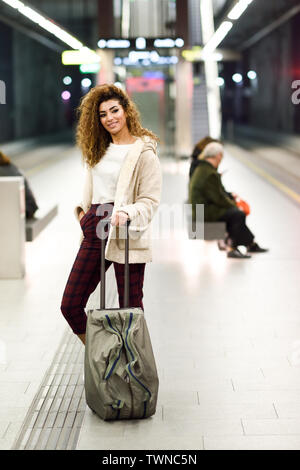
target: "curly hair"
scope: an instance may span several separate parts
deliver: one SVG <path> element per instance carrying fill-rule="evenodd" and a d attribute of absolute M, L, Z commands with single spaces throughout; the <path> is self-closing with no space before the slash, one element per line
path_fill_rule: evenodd
<path fill-rule="evenodd" d="M 77 144 L 82 151 L 83 161 L 87 163 L 90 167 L 94 167 L 98 163 L 105 153 L 107 148 L 112 141 L 111 135 L 103 126 L 100 121 L 99 112 L 99 107 L 101 103 L 110 100 L 117 100 L 124 110 L 126 117 L 127 126 L 130 134 L 137 137 L 148 136 L 155 141 L 159 140 L 156 135 L 147 129 L 142 127 L 140 121 L 140 115 L 134 103 L 122 89 L 112 84 L 103 84 L 93 88 L 83 97 L 77 110 L 79 118 L 76 133 L 76 140 Z"/>

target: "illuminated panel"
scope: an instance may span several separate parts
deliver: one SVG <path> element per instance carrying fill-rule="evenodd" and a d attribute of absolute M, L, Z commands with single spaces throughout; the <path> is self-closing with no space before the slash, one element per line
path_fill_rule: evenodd
<path fill-rule="evenodd" d="M 71 50 L 63 51 L 62 54 L 62 63 L 65 65 L 73 65 L 90 64 L 94 64 L 100 62 L 100 58 L 95 52 L 90 49 L 86 48 L 82 48 L 79 50 Z"/>
<path fill-rule="evenodd" d="M 79 68 L 81 73 L 98 73 L 100 69 L 100 64 L 98 63 L 94 63 L 96 64 L 81 64 Z"/>

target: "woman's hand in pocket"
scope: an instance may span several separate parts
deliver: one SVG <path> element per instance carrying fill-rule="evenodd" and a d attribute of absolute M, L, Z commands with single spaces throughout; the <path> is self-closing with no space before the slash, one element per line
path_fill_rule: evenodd
<path fill-rule="evenodd" d="M 83 210 L 79 213 L 78 218 L 79 216 L 79 223 L 83 217 L 84 217 L 85 213 Z"/>

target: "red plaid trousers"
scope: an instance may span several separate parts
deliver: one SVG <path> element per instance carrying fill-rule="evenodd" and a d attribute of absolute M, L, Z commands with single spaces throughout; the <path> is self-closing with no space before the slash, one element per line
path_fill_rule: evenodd
<path fill-rule="evenodd" d="M 99 204 L 92 204 L 91 209 L 81 218 L 80 224 L 83 231 L 84 237 L 69 276 L 63 295 L 61 306 L 61 312 L 69 324 L 75 334 L 83 334 L 86 330 L 86 322 L 87 318 L 84 310 L 90 295 L 96 288 L 100 280 L 101 242 L 107 243 L 107 237 L 103 241 L 96 235 L 96 227 L 100 220 L 108 214 L 97 216 L 96 213 Z M 129 264 L 130 281 L 129 298 L 129 305 L 132 307 L 139 307 L 143 309 L 143 285 L 144 279 L 145 263 L 138 263 L 136 264 Z M 113 262 L 118 291 L 120 308 L 124 306 L 124 264 Z M 111 266 L 112 261 L 105 260 L 105 271 Z M 110 204 L 112 210 L 113 204 Z"/>

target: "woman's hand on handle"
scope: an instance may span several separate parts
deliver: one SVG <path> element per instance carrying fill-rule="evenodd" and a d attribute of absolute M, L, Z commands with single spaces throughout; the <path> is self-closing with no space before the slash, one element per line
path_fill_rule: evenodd
<path fill-rule="evenodd" d="M 111 220 L 111 224 L 115 226 L 120 226 L 125 225 L 129 218 L 128 214 L 125 212 L 121 211 L 117 211 L 116 213 L 112 215 Z"/>

